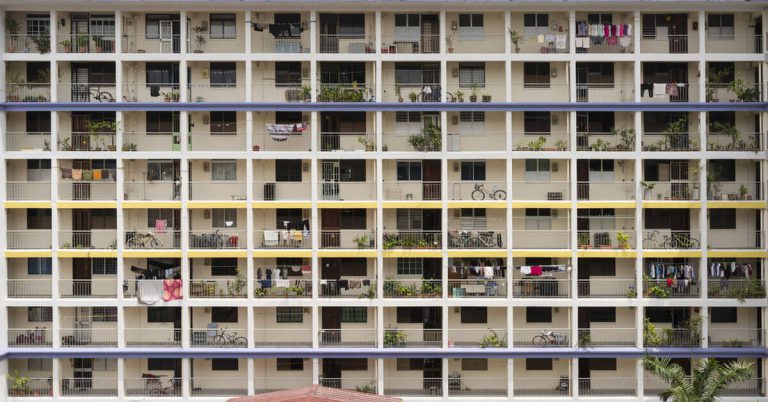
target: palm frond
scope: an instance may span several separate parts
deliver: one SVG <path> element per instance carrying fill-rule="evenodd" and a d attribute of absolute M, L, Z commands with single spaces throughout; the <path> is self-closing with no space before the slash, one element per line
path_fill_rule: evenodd
<path fill-rule="evenodd" d="M 706 385 L 703 389 L 702 396 L 702 401 L 711 401 L 715 400 L 718 394 L 729 385 L 751 379 L 754 375 L 753 366 L 752 362 L 746 363 L 735 361 L 720 367 L 716 374 Z"/>

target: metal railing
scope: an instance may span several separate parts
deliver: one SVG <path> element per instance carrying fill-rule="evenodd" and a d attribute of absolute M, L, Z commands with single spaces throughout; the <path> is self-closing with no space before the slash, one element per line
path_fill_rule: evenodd
<path fill-rule="evenodd" d="M 448 53 L 456 53 L 460 54 L 467 53 L 505 53 L 505 35 L 501 34 L 492 34 L 484 33 L 480 34 L 472 33 L 465 34 L 460 31 L 458 33 L 449 35 L 446 39 L 446 49 Z"/>
<path fill-rule="evenodd" d="M 63 53 L 115 53 L 115 37 L 107 35 L 71 34 L 60 34 L 56 37 L 59 41 L 57 51 Z"/>
<path fill-rule="evenodd" d="M 157 327 L 135 328 L 126 328 L 124 331 L 126 346 L 131 347 L 168 347 L 181 346 L 181 329 L 177 329 L 165 326 L 159 326 Z"/>
<path fill-rule="evenodd" d="M 448 280 L 448 298 L 502 298 L 507 296 L 507 282 L 503 279 L 468 279 L 454 280 Z"/>
<path fill-rule="evenodd" d="M 697 53 L 699 45 L 697 34 L 691 35 L 684 34 L 658 35 L 650 36 L 641 36 L 640 44 L 641 48 L 641 53 L 655 53 L 672 54 Z"/>
<path fill-rule="evenodd" d="M 384 333 L 383 346 L 386 348 L 441 348 L 444 330 L 440 329 L 404 328 L 385 328 Z"/>
<path fill-rule="evenodd" d="M 634 102 L 635 92 L 635 83 L 576 83 L 576 101 L 579 102 Z"/>
<path fill-rule="evenodd" d="M 233 37 L 221 35 L 212 35 L 206 30 L 204 31 L 194 31 L 189 34 L 187 39 L 188 43 L 187 53 L 242 53 L 245 45 L 245 39 L 243 33 L 236 33 Z M 250 30 L 246 29 L 245 34 L 250 36 Z"/>
<path fill-rule="evenodd" d="M 123 183 L 123 195 L 125 200 L 136 201 L 174 200 L 180 200 L 180 191 L 181 185 L 172 181 L 127 181 Z"/>
<path fill-rule="evenodd" d="M 58 244 L 60 249 L 117 249 L 116 229 L 92 229 L 91 230 L 63 231 L 59 231 L 58 236 Z"/>
<path fill-rule="evenodd" d="M 126 249 L 177 249 L 181 248 L 181 231 L 178 230 L 168 229 L 162 231 L 154 230 L 125 228 L 125 241 L 124 245 Z"/>
<path fill-rule="evenodd" d="M 104 378 L 98 377 L 96 378 L 60 378 L 60 391 L 62 396 L 73 397 L 116 397 L 118 394 L 118 378 Z"/>
<path fill-rule="evenodd" d="M 372 83 L 360 83 L 356 84 L 342 83 L 322 83 L 318 89 L 316 95 L 316 102 L 375 102 L 375 89 Z"/>
<path fill-rule="evenodd" d="M 311 386 L 313 381 L 312 378 L 291 377 L 289 378 L 270 378 L 258 377 L 254 379 L 254 393 L 259 394 L 291 389 L 307 387 Z"/>
<path fill-rule="evenodd" d="M 124 152 L 133 152 L 137 151 L 148 152 L 156 152 L 181 151 L 181 136 L 179 132 L 140 132 L 131 130 L 130 132 L 125 132 L 121 149 Z M 188 148 L 191 146 L 191 139 Z"/>
<path fill-rule="evenodd" d="M 233 348 L 245 348 L 248 344 L 247 336 L 248 332 L 245 328 L 227 328 L 222 327 L 218 328 L 194 328 L 190 329 L 190 346 L 197 347 Z"/>
<path fill-rule="evenodd" d="M 328 182 L 324 181 L 319 183 L 318 198 L 323 201 L 336 200 L 354 201 L 367 200 L 375 200 L 376 196 L 376 187 L 374 182 L 364 181 L 346 181 Z"/>
<path fill-rule="evenodd" d="M 765 343 L 765 330 L 761 328 L 745 328 L 741 327 L 733 328 L 713 328 L 710 326 L 708 333 L 708 347 L 715 347 L 740 348 L 753 348 L 762 347 Z"/>
<path fill-rule="evenodd" d="M 706 102 L 721 103 L 727 102 L 729 103 L 736 102 L 760 102 L 762 98 L 762 83 L 748 82 L 742 84 L 742 86 L 734 89 L 729 83 L 717 84 L 706 83 Z"/>
<path fill-rule="evenodd" d="M 5 151 L 50 151 L 50 132 L 17 132 L 7 131 L 5 137 Z"/>
<path fill-rule="evenodd" d="M 506 348 L 508 345 L 507 328 L 490 328 L 477 328 L 467 329 L 453 328 L 447 330 L 448 343 L 448 347 L 475 348 Z"/>
<path fill-rule="evenodd" d="M 442 394 L 442 378 L 423 378 L 419 377 L 397 378 L 392 378 L 386 377 L 384 380 L 384 389 L 383 394 L 388 396 L 409 397 L 440 397 Z"/>
<path fill-rule="evenodd" d="M 124 378 L 125 388 L 125 392 L 127 396 L 149 396 L 153 398 L 164 397 L 180 397 L 182 394 L 182 378 L 175 378 L 162 375 L 147 375 L 140 378 Z"/>
<path fill-rule="evenodd" d="M 359 230 L 341 229 L 339 230 L 324 230 L 320 231 L 320 247 L 325 248 L 365 249 L 371 249 L 376 248 L 376 232 L 372 230 Z"/>
<path fill-rule="evenodd" d="M 548 378 L 530 378 L 526 377 L 523 381 L 515 381 L 513 390 L 514 396 L 547 397 L 565 397 L 571 395 L 571 379 L 566 375 L 558 377 L 553 376 Z"/>
<path fill-rule="evenodd" d="M 92 327 L 90 328 L 61 328 L 60 331 L 62 347 L 117 347 L 117 328 L 98 328 Z M 115 321 L 118 319 L 115 317 Z"/>
<path fill-rule="evenodd" d="M 320 135 L 320 151 L 324 152 L 337 151 L 375 151 L 375 134 L 363 132 L 322 132 Z"/>
<path fill-rule="evenodd" d="M 441 190 L 441 182 L 412 181 L 384 181 L 383 186 L 383 200 L 402 201 L 433 201 L 442 199 Z"/>
<path fill-rule="evenodd" d="M 705 47 L 707 53 L 763 53 L 762 42 L 763 39 L 761 35 L 733 35 L 735 34 L 725 35 L 707 34 L 705 38 Z"/>
<path fill-rule="evenodd" d="M 764 184 L 760 182 L 728 182 L 723 181 L 719 182 L 711 182 L 707 183 L 708 189 L 707 194 L 708 200 L 748 201 L 755 200 L 761 200 L 765 199 L 764 192 Z"/>
<path fill-rule="evenodd" d="M 701 297 L 699 285 L 697 281 L 681 279 L 673 279 L 669 280 L 665 279 L 653 279 L 643 281 L 643 297 L 650 298 L 696 298 Z"/>
<path fill-rule="evenodd" d="M 440 35 L 434 34 L 396 35 L 381 35 L 381 53 L 388 54 L 435 54 L 440 52 Z"/>
<path fill-rule="evenodd" d="M 51 230 L 47 229 L 38 229 L 16 230 L 12 229 L 6 231 L 7 241 L 6 247 L 9 249 L 51 249 L 52 240 L 51 237 Z"/>
<path fill-rule="evenodd" d="M 416 230 L 412 231 L 400 230 L 396 231 L 385 231 L 383 235 L 383 243 L 382 247 L 386 250 L 391 249 L 440 249 L 442 246 L 442 231 L 424 231 Z"/>
<path fill-rule="evenodd" d="M 765 137 L 763 133 L 741 133 L 736 136 L 732 136 L 710 130 L 707 134 L 707 151 L 742 151 L 757 152 L 765 149 Z"/>
<path fill-rule="evenodd" d="M 300 132 L 278 133 L 272 133 L 264 131 L 254 131 L 252 149 L 253 151 L 286 152 L 294 152 L 299 151 L 303 152 L 310 151 L 311 147 L 311 137 L 309 134 L 311 130 L 307 126 L 307 129 Z M 346 138 L 342 140 L 345 146 L 352 146 L 351 142 L 352 138 Z M 325 140 L 321 140 L 321 144 Z M 357 143 L 356 139 L 353 140 Z"/>
<path fill-rule="evenodd" d="M 372 298 L 376 296 L 376 283 L 375 279 L 369 278 L 359 278 L 351 279 L 343 278 L 338 280 L 328 279 L 321 279 L 319 286 L 319 297 L 340 298 Z"/>
<path fill-rule="evenodd" d="M 5 102 L 49 102 L 51 98 L 51 85 L 48 83 L 5 83 Z"/>
<path fill-rule="evenodd" d="M 248 391 L 248 379 L 244 377 L 238 378 L 204 378 L 194 377 L 190 379 L 191 396 L 208 396 L 212 397 L 231 396 L 247 395 Z"/>
<path fill-rule="evenodd" d="M 635 140 L 633 132 L 631 137 L 623 137 L 617 132 L 588 132 L 579 130 L 577 133 L 577 151 L 612 152 L 622 151 L 627 152 L 634 151 L 634 144 Z"/>
<path fill-rule="evenodd" d="M 288 102 L 292 103 L 299 102 L 310 102 L 313 90 L 308 79 L 305 81 L 299 81 L 288 83 L 281 83 L 269 82 L 253 83 L 251 88 L 252 100 L 255 102 Z"/>
<path fill-rule="evenodd" d="M 105 180 L 103 181 L 60 181 L 58 184 L 58 194 L 59 200 L 88 201 L 111 201 L 116 200 L 117 193 L 116 190 L 116 181 Z"/>
<path fill-rule="evenodd" d="M 699 93 L 698 82 L 693 82 L 668 82 L 648 83 L 641 85 L 641 92 L 640 96 L 641 102 L 648 103 L 674 103 L 699 102 Z"/>
<path fill-rule="evenodd" d="M 261 328 L 253 330 L 254 347 L 259 348 L 312 348 L 312 332 L 311 328 L 296 328 L 292 327 L 289 329 L 263 329 Z"/>
<path fill-rule="evenodd" d="M 441 102 L 443 93 L 447 89 L 438 82 L 390 82 L 382 82 L 382 102 L 426 103 Z M 447 91 L 446 100 L 450 98 L 451 94 Z"/>
<path fill-rule="evenodd" d="M 597 181 L 593 182 L 577 182 L 578 200 L 635 200 L 635 183 L 631 181 L 624 181 L 610 182 Z"/>
<path fill-rule="evenodd" d="M 766 294 L 766 289 L 761 279 L 738 279 L 714 278 L 710 277 L 708 283 L 708 298 L 732 298 L 736 299 L 745 298 L 743 299 L 753 298 L 757 299 L 764 298 Z"/>
<path fill-rule="evenodd" d="M 602 230 L 598 229 L 586 231 L 578 231 L 577 236 L 578 248 L 584 248 L 607 249 L 632 249 L 636 247 L 635 236 L 635 230 L 631 228 L 624 230 Z"/>
<path fill-rule="evenodd" d="M 196 131 L 189 134 L 189 148 L 193 151 L 242 151 L 246 150 L 246 133 L 241 131 L 235 132 L 200 132 Z"/>
<path fill-rule="evenodd" d="M 642 150 L 649 152 L 679 152 L 698 151 L 700 148 L 699 133 L 695 132 L 684 132 L 671 134 L 662 132 L 643 132 L 642 137 Z"/>
<path fill-rule="evenodd" d="M 579 379 L 579 395 L 602 397 L 620 397 L 635 396 L 637 393 L 637 379 L 633 378 L 611 378 L 583 378 Z"/>
<path fill-rule="evenodd" d="M 311 200 L 311 183 L 307 182 L 292 182 L 258 181 L 254 181 L 253 185 L 254 192 L 253 199 L 259 201 Z"/>
<path fill-rule="evenodd" d="M 723 389 L 720 395 L 724 397 L 760 397 L 764 395 L 764 387 L 766 379 L 759 377 L 729 385 Z M 657 377 L 646 375 L 644 378 L 644 392 L 646 396 L 657 395 L 669 389 L 669 383 Z"/>
<path fill-rule="evenodd" d="M 442 279 L 391 279 L 385 279 L 383 286 L 384 298 L 438 298 L 442 297 Z"/>
<path fill-rule="evenodd" d="M 667 229 L 659 230 L 647 230 L 643 231 L 643 238 L 641 243 L 643 249 L 700 249 L 701 247 L 699 232 L 693 231 L 675 231 Z"/>
<path fill-rule="evenodd" d="M 519 249 L 565 249 L 570 248 L 570 230 L 513 230 L 512 241 L 512 247 Z"/>
<path fill-rule="evenodd" d="M 51 200 L 51 183 L 47 181 L 8 181 L 6 184 L 6 199 L 10 201 L 33 200 Z"/>
<path fill-rule="evenodd" d="M 318 34 L 319 48 L 319 53 L 350 53 L 354 54 L 369 53 L 375 53 L 375 37 L 365 34 L 358 35 L 336 34 Z"/>
<path fill-rule="evenodd" d="M 245 181 L 193 181 L 189 183 L 189 196 L 190 200 L 227 200 L 231 201 L 238 200 L 245 201 L 247 189 Z"/>
<path fill-rule="evenodd" d="M 549 348 L 557 348 L 570 347 L 571 343 L 570 328 L 550 328 L 542 329 L 514 329 L 512 338 L 513 340 L 513 347 L 526 347 Z"/>
<path fill-rule="evenodd" d="M 607 53 L 633 53 L 635 38 L 631 36 L 613 38 L 616 40 L 607 40 L 611 38 L 576 37 L 576 53 L 588 53 L 592 54 Z M 589 41 L 586 45 L 583 41 Z"/>
<path fill-rule="evenodd" d="M 123 83 L 123 95 L 122 102 L 163 102 L 170 103 L 183 101 L 180 98 L 180 87 L 178 83 Z"/>
<path fill-rule="evenodd" d="M 512 183 L 512 200 L 558 201 L 570 199 L 570 183 L 567 181 L 516 181 Z"/>
<path fill-rule="evenodd" d="M 502 230 L 470 230 L 463 230 L 459 231 L 449 231 L 448 236 L 448 248 L 455 249 L 502 249 L 506 247 L 506 233 Z"/>
<path fill-rule="evenodd" d="M 276 37 L 266 32 L 260 33 L 255 31 L 251 40 L 251 52 L 256 53 L 306 53 L 310 51 L 309 34 L 300 34 L 299 36 L 287 37 Z"/>
<path fill-rule="evenodd" d="M 52 294 L 52 290 L 51 288 L 52 282 L 50 278 L 46 279 L 7 279 L 7 296 L 10 298 L 50 298 Z"/>
<path fill-rule="evenodd" d="M 51 43 L 50 42 L 50 34 L 47 33 L 43 35 L 29 35 L 7 34 L 5 36 L 5 51 L 8 53 L 34 53 L 45 54 L 50 52 Z"/>
<path fill-rule="evenodd" d="M 636 336 L 637 330 L 633 328 L 579 328 L 578 333 L 577 346 L 582 348 L 597 347 L 634 347 L 636 344 Z"/>
<path fill-rule="evenodd" d="M 117 88 L 116 83 L 67 83 L 57 83 L 55 87 L 58 102 L 93 103 L 104 103 L 121 101 L 117 97 Z"/>
<path fill-rule="evenodd" d="M 177 34 L 154 38 L 144 34 L 138 35 L 130 35 L 124 34 L 122 40 L 123 41 L 122 48 L 123 53 L 160 53 L 164 54 L 175 53 L 180 53 L 181 45 L 181 36 Z"/>
<path fill-rule="evenodd" d="M 227 229 L 223 230 L 217 229 L 202 231 L 190 231 L 189 236 L 189 247 L 197 249 L 242 249 L 246 248 L 247 243 L 245 231 L 240 231 Z"/>
<path fill-rule="evenodd" d="M 337 378 L 321 377 L 319 380 L 319 385 L 326 387 L 333 388 L 347 389 L 354 390 L 359 392 L 375 394 L 376 392 L 376 379 L 368 377 L 364 378 L 351 378 L 347 377 L 341 378 Z"/>
<path fill-rule="evenodd" d="M 567 151 L 569 148 L 569 134 L 565 132 L 512 132 L 513 151 L 526 152 L 551 151 Z"/>
<path fill-rule="evenodd" d="M 567 33 L 551 31 L 548 31 L 539 35 L 523 35 L 523 39 L 519 45 L 519 52 L 513 43 L 512 50 L 516 53 L 540 53 L 544 54 L 551 53 L 569 53 L 569 36 Z"/>
<path fill-rule="evenodd" d="M 505 181 L 483 181 L 479 182 L 457 181 L 449 181 L 448 186 L 450 190 L 449 199 L 454 200 L 472 200 L 479 201 L 486 200 L 490 201 L 494 200 L 499 201 L 507 200 L 507 187 Z"/>
<path fill-rule="evenodd" d="M 308 298 L 312 297 L 313 284 L 311 279 L 292 279 L 286 280 L 288 286 L 283 286 L 286 282 L 280 282 L 280 287 L 277 286 L 278 284 L 276 280 L 269 281 L 264 279 L 254 281 L 254 298 Z M 260 267 L 264 271 L 264 267 Z"/>
<path fill-rule="evenodd" d="M 634 278 L 618 279 L 620 278 L 604 278 L 594 277 L 589 279 L 579 279 L 577 286 L 579 298 L 636 298 L 638 293 L 636 283 Z"/>
<path fill-rule="evenodd" d="M 565 298 L 570 297 L 570 285 L 571 281 L 567 279 L 555 279 L 551 278 L 531 279 L 526 278 L 524 279 L 515 279 L 513 283 L 514 297 L 518 298 Z"/>
<path fill-rule="evenodd" d="M 52 347 L 52 329 L 44 327 L 26 328 L 8 328 L 8 347 Z"/>
<path fill-rule="evenodd" d="M 641 190 L 643 194 L 643 199 L 650 201 L 656 200 L 660 201 L 699 200 L 701 199 L 699 183 L 694 181 L 678 181 L 676 182 L 642 182 L 641 186 Z"/>
<path fill-rule="evenodd" d="M 36 398 L 43 397 L 47 398 L 53 396 L 53 390 L 52 388 L 53 378 L 27 378 L 27 380 L 24 387 L 19 387 L 14 380 L 7 378 L 7 388 L 9 397 L 34 397 Z"/>
<path fill-rule="evenodd" d="M 655 334 L 645 332 L 643 333 L 644 341 L 643 340 L 644 347 L 701 347 L 701 334 L 690 329 L 684 328 L 658 328 L 657 326 Z"/>
<path fill-rule="evenodd" d="M 61 298 L 116 298 L 117 294 L 117 282 L 115 278 L 110 279 L 59 279 L 59 293 Z"/>
<path fill-rule="evenodd" d="M 372 328 L 366 329 L 359 329 L 322 329 L 318 330 L 319 347 L 376 347 L 376 338 L 377 330 Z"/>
<path fill-rule="evenodd" d="M 759 230 L 725 229 L 709 229 L 708 234 L 708 247 L 715 249 L 764 249 L 765 245 L 763 232 Z"/>
<path fill-rule="evenodd" d="M 245 279 L 232 277 L 225 279 L 216 278 L 200 279 L 189 279 L 190 291 L 190 297 L 195 298 L 247 298 L 247 283 Z"/>

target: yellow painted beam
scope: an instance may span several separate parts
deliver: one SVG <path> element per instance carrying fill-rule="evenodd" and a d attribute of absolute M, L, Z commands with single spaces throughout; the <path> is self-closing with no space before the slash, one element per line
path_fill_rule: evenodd
<path fill-rule="evenodd" d="M 9 250 L 4 253 L 5 258 L 24 258 L 47 257 L 52 257 L 52 250 Z"/>
<path fill-rule="evenodd" d="M 382 205 L 384 209 L 393 208 L 413 208 L 418 209 L 441 208 L 442 206 L 442 201 L 383 201 Z"/>
<path fill-rule="evenodd" d="M 480 208 L 499 209 L 503 209 L 507 208 L 507 202 L 502 200 L 503 201 L 492 201 L 448 201 L 448 208 Z"/>
<path fill-rule="evenodd" d="M 377 201 L 324 201 L 322 202 L 318 202 L 318 208 L 332 209 L 355 208 L 377 208 Z"/>
<path fill-rule="evenodd" d="M 431 257 L 434 258 L 438 258 L 442 256 L 442 251 L 438 250 L 420 249 L 415 250 L 383 250 L 383 256 L 387 258 L 418 258 L 422 257 L 427 258 Z"/>
<path fill-rule="evenodd" d="M 57 201 L 57 208 L 62 209 L 113 209 L 117 207 L 117 201 Z"/>
<path fill-rule="evenodd" d="M 540 250 L 518 250 L 512 251 L 512 257 L 551 257 L 553 258 L 558 257 L 571 257 L 573 253 L 569 250 L 547 250 L 544 249 Z"/>
<path fill-rule="evenodd" d="M 187 205 L 189 209 L 208 209 L 231 208 L 246 208 L 248 202 L 244 201 L 188 201 Z"/>
<path fill-rule="evenodd" d="M 643 252 L 643 257 L 668 258 L 701 258 L 702 252 L 698 250 L 647 250 Z"/>
<path fill-rule="evenodd" d="M 254 201 L 252 204 L 252 208 L 266 209 L 277 208 L 311 208 L 311 201 Z"/>
<path fill-rule="evenodd" d="M 503 250 L 448 250 L 448 257 L 453 258 L 507 258 L 507 251 Z"/>
<path fill-rule="evenodd" d="M 58 257 L 67 258 L 100 258 L 98 257 L 107 258 L 117 258 L 117 250 L 101 250 L 79 249 L 64 249 L 58 251 Z"/>
<path fill-rule="evenodd" d="M 701 208 L 701 201 L 668 201 L 661 200 L 657 201 L 643 201 L 643 208 L 655 209 L 664 208 L 673 208 L 694 209 Z"/>
<path fill-rule="evenodd" d="M 719 209 L 723 208 L 734 209 L 764 209 L 768 207 L 768 202 L 764 201 L 708 201 L 707 208 L 714 209 Z"/>
<path fill-rule="evenodd" d="M 151 208 L 172 209 L 177 209 L 181 208 L 181 201 L 123 201 L 122 205 L 124 209 L 147 209 Z"/>
<path fill-rule="evenodd" d="M 512 208 L 518 209 L 527 208 L 570 208 L 572 202 L 568 201 L 512 201 Z"/>
<path fill-rule="evenodd" d="M 356 257 L 364 257 L 373 258 L 377 256 L 377 250 L 319 250 L 318 253 L 318 257 Z"/>
<path fill-rule="evenodd" d="M 636 201 L 577 201 L 577 208 L 601 208 L 624 209 L 634 209 L 636 205 Z"/>
<path fill-rule="evenodd" d="M 5 201 L 3 206 L 7 209 L 25 209 L 29 208 L 42 209 L 49 209 L 53 206 L 51 201 Z"/>
<path fill-rule="evenodd" d="M 182 250 L 123 250 L 123 258 L 182 258 Z"/>
<path fill-rule="evenodd" d="M 226 257 L 235 258 L 243 258 L 247 257 L 246 250 L 235 250 L 226 249 L 222 250 L 190 250 L 188 253 L 188 257 L 193 258 L 222 258 Z"/>
<path fill-rule="evenodd" d="M 768 251 L 762 250 L 756 250 L 752 251 L 746 250 L 710 250 L 707 255 L 712 258 L 768 258 Z"/>
<path fill-rule="evenodd" d="M 590 250 L 578 250 L 577 256 L 583 258 L 634 258 L 637 256 L 637 252 L 633 250 L 596 250 L 592 249 Z"/>
<path fill-rule="evenodd" d="M 271 249 L 260 249 L 256 250 L 253 250 L 253 258 L 278 258 L 283 257 L 306 258 L 310 258 L 312 253 L 311 250 L 303 250 L 287 249 L 283 250 Z"/>

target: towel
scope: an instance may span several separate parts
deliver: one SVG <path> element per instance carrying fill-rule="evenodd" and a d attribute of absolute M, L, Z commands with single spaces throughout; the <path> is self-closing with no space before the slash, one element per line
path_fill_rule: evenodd
<path fill-rule="evenodd" d="M 155 224 L 155 232 L 158 233 L 164 233 L 167 228 L 167 220 L 160 219 L 156 219 Z"/>
<path fill-rule="evenodd" d="M 71 179 L 72 177 L 72 169 L 70 168 L 61 168 L 61 178 L 64 179 Z"/>
<path fill-rule="evenodd" d="M 71 174 L 71 178 L 74 180 L 82 180 L 82 170 L 80 169 L 72 169 Z"/>
<path fill-rule="evenodd" d="M 302 239 L 303 235 L 302 231 L 299 231 L 297 230 L 293 232 L 293 240 L 295 241 L 299 241 L 299 243 Z"/>
<path fill-rule="evenodd" d="M 540 266 L 532 266 L 531 269 L 531 275 L 534 276 L 541 276 L 542 274 L 542 267 Z"/>
<path fill-rule="evenodd" d="M 520 269 L 522 275 L 530 275 L 531 273 L 531 267 L 529 266 L 521 266 Z"/>
<path fill-rule="evenodd" d="M 484 272 L 484 279 L 493 279 L 494 277 L 494 267 L 490 266 L 486 266 L 483 268 Z"/>
<path fill-rule="evenodd" d="M 264 231 L 264 244 L 269 246 L 273 246 L 278 245 L 279 241 L 279 232 L 277 231 Z"/>
<path fill-rule="evenodd" d="M 290 286 L 290 280 L 284 279 L 276 279 L 275 282 L 275 287 L 280 288 L 286 288 Z"/>
<path fill-rule="evenodd" d="M 166 301 L 179 300 L 183 298 L 182 291 L 182 283 L 181 279 L 165 279 L 163 282 L 163 300 Z"/>
<path fill-rule="evenodd" d="M 102 178 L 102 171 L 98 169 L 97 169 L 93 171 L 93 180 L 101 180 Z"/>
<path fill-rule="evenodd" d="M 137 297 L 139 303 L 151 305 L 160 301 L 163 297 L 163 281 L 159 280 L 138 280 L 138 286 Z"/>
<path fill-rule="evenodd" d="M 301 271 L 304 272 L 311 272 L 311 266 L 309 265 L 302 265 L 301 267 Z"/>
<path fill-rule="evenodd" d="M 654 97 L 661 98 L 665 98 L 666 96 L 666 84 L 664 83 L 654 83 L 653 85 Z"/>
<path fill-rule="evenodd" d="M 623 37 L 619 38 L 619 43 L 621 47 L 626 48 L 630 46 L 631 44 L 631 38 L 628 36 Z"/>
<path fill-rule="evenodd" d="M 544 43 L 544 35 L 538 35 L 537 38 L 537 42 L 540 43 Z"/>
<path fill-rule="evenodd" d="M 559 49 L 563 50 L 567 48 L 567 36 L 564 34 L 558 34 L 557 33 L 555 43 L 556 41 L 556 48 Z"/>

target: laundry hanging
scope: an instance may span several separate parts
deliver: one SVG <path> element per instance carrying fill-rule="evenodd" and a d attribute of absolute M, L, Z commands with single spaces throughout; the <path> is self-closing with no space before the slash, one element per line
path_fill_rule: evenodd
<path fill-rule="evenodd" d="M 274 141 L 282 142 L 287 140 L 290 135 L 299 135 L 305 131 L 308 127 L 308 122 L 300 122 L 302 123 L 288 124 L 266 124 L 266 128 L 267 132 Z"/>

